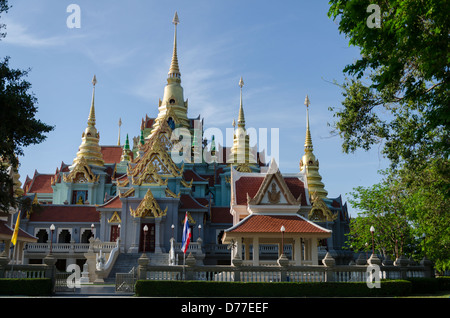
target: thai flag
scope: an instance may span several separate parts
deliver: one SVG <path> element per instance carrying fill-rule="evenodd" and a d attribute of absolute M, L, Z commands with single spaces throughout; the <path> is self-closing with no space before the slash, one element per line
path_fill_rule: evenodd
<path fill-rule="evenodd" d="M 182 239 L 182 244 L 181 251 L 182 249 L 183 253 L 186 253 L 187 250 L 191 239 L 191 230 L 189 226 L 188 217 L 187 212 L 186 212 L 184 225 Z"/>

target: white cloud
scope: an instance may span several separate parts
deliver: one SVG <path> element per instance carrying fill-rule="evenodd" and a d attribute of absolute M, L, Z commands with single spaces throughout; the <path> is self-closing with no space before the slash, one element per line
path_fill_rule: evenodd
<path fill-rule="evenodd" d="M 82 35 L 76 35 L 72 36 L 64 35 L 65 36 L 60 35 L 56 36 L 42 37 L 30 31 L 26 26 L 11 19 L 6 19 L 5 24 L 7 25 L 6 32 L 6 37 L 2 40 L 4 43 L 14 45 L 32 48 L 38 48 L 49 47 L 64 46 L 69 41 L 73 40 L 74 37 L 82 37 Z"/>

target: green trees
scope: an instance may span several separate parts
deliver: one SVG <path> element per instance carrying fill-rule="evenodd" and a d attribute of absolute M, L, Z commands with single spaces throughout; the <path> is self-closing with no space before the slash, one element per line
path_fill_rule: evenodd
<path fill-rule="evenodd" d="M 449 41 L 450 21 L 448 17 L 450 6 L 449 1 L 431 0 L 422 1 L 408 0 L 390 0 L 377 3 L 379 23 L 377 28 L 367 21 L 376 11 L 368 10 L 369 1 L 359 0 L 331 0 L 328 16 L 339 22 L 339 31 L 347 36 L 350 44 L 360 48 L 361 57 L 344 68 L 347 79 L 341 84 L 343 97 L 342 107 L 330 107 L 336 121 L 332 124 L 335 132 L 343 139 L 342 148 L 345 153 L 351 153 L 359 149 L 369 150 L 377 144 L 385 157 L 390 160 L 391 166 L 382 182 L 369 188 L 356 188 L 351 203 L 361 211 L 360 218 L 353 221 L 352 244 L 359 245 L 363 235 L 367 235 L 364 224 L 378 224 L 380 249 L 384 249 L 393 255 L 400 252 L 424 256 L 425 252 L 435 263 L 438 270 L 450 268 L 449 197 L 450 113 L 449 82 Z"/>
<path fill-rule="evenodd" d="M 50 132 L 54 128 L 46 124 L 35 118 L 37 100 L 35 96 L 29 92 L 31 84 L 22 78 L 27 76 L 28 71 L 9 68 L 9 57 L 5 57 L 0 63 L 0 111 L 1 115 L 0 124 L 0 163 L 0 212 L 7 212 L 10 206 L 17 206 L 16 200 L 13 196 L 13 184 L 10 176 L 7 172 L 8 166 L 17 167 L 18 165 L 17 156 L 24 154 L 22 148 L 34 144 L 40 143 L 46 138 L 44 134 Z M 8 4 L 6 0 L 0 0 L 0 13 L 8 11 Z M 0 39 L 5 36 L 5 32 L 0 32 Z M 4 25 L 0 25 L 0 31 L 5 27 Z"/>

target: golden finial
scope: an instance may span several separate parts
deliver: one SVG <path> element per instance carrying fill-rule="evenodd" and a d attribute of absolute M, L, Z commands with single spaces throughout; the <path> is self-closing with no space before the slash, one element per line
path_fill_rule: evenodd
<path fill-rule="evenodd" d="M 307 94 L 305 100 L 304 104 L 306 105 L 307 111 L 307 121 L 306 134 L 305 143 L 304 148 L 305 146 L 305 151 L 312 151 L 313 149 L 312 139 L 311 136 L 309 122 L 309 109 L 310 101 L 308 96 Z"/>
<path fill-rule="evenodd" d="M 174 37 L 173 54 L 171 64 L 169 71 L 169 78 L 180 78 L 181 74 L 180 73 L 178 62 L 177 53 L 177 26 L 179 23 L 179 19 L 176 11 L 172 22 L 175 26 L 174 31 Z"/>
<path fill-rule="evenodd" d="M 120 117 L 119 119 L 118 126 L 119 126 L 118 141 L 117 145 L 120 146 L 121 138 L 121 128 L 122 122 Z"/>
<path fill-rule="evenodd" d="M 95 121 L 96 123 L 95 116 L 95 108 L 94 104 L 95 98 L 95 86 L 97 83 L 96 75 L 94 73 L 93 81 L 92 79 L 93 89 L 92 98 L 90 111 L 88 119 L 88 125 L 91 126 L 95 126 Z"/>
<path fill-rule="evenodd" d="M 179 19 L 176 11 L 172 22 L 172 23 L 176 25 L 179 24 Z"/>

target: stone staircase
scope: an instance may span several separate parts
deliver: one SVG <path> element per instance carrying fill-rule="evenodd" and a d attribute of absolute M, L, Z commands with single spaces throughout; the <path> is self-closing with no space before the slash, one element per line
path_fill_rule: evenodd
<path fill-rule="evenodd" d="M 134 267 L 137 271 L 138 264 L 138 260 L 142 254 L 140 253 L 134 253 L 130 254 L 120 253 L 117 258 L 115 263 L 108 276 L 105 280 L 105 283 L 115 283 L 116 273 L 129 273 Z M 149 265 L 168 265 L 169 261 L 168 253 L 156 254 L 151 253 L 147 253 L 148 258 L 149 257 L 150 261 Z"/>
<path fill-rule="evenodd" d="M 118 255 L 118 256 L 115 263 L 108 276 L 105 280 L 105 283 L 114 283 L 115 281 L 116 273 L 129 273 L 133 268 L 134 267 L 137 271 L 138 262 L 138 258 L 142 255 L 140 254 L 128 254 L 122 253 Z"/>

